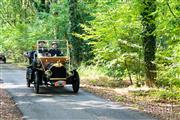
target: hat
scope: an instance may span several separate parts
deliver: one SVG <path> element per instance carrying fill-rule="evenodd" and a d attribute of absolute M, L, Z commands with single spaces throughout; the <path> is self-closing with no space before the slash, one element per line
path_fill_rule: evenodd
<path fill-rule="evenodd" d="M 46 43 L 46 41 L 45 41 L 41 40 L 43 41 L 38 41 L 38 43 Z"/>
<path fill-rule="evenodd" d="M 54 45 L 54 44 L 58 45 L 58 43 L 54 41 L 50 44 Z"/>

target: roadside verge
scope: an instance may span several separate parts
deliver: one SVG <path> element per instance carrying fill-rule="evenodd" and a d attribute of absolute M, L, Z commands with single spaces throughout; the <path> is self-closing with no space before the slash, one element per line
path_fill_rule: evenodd
<path fill-rule="evenodd" d="M 4 88 L 3 90 L 3 83 L 1 79 L 0 80 L 0 120 L 23 120 L 22 118 L 22 114 L 21 112 L 16 105 L 16 104 L 13 100 L 12 98 Z"/>
<path fill-rule="evenodd" d="M 180 105 L 171 103 L 156 102 L 153 100 L 146 97 L 145 98 L 141 96 L 133 95 L 127 92 L 131 91 L 130 89 L 126 88 L 117 88 L 101 87 L 97 86 L 87 85 L 83 84 L 85 85 L 81 85 L 81 86 L 84 90 L 101 97 L 124 105 L 129 106 L 137 110 L 143 111 L 149 113 L 154 116 L 158 117 L 161 120 L 180 120 Z M 142 93 L 145 93 L 146 89 L 141 88 Z"/>

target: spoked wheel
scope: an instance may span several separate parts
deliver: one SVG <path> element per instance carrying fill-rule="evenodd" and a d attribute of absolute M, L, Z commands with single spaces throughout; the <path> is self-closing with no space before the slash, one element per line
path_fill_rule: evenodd
<path fill-rule="evenodd" d="M 30 81 L 29 75 L 30 73 L 29 74 L 30 70 L 29 69 L 31 68 L 28 68 L 26 72 L 26 79 L 27 87 L 30 87 L 31 82 Z"/>
<path fill-rule="evenodd" d="M 34 83 L 34 89 L 35 93 L 37 93 L 38 95 L 39 91 L 39 82 L 40 84 L 39 80 L 40 81 L 39 77 L 40 78 L 37 70 L 34 75 L 35 76 Z"/>
<path fill-rule="evenodd" d="M 74 72 L 73 81 L 72 87 L 74 92 L 74 93 L 78 93 L 80 84 L 80 80 L 79 75 L 77 71 L 72 71 Z"/>
<path fill-rule="evenodd" d="M 31 84 L 29 79 L 27 79 L 27 87 L 30 87 L 30 83 Z"/>

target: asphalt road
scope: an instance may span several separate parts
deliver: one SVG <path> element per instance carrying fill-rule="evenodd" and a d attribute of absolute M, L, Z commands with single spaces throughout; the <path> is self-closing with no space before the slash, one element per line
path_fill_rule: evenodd
<path fill-rule="evenodd" d="M 87 92 L 81 89 L 78 94 L 73 94 L 71 86 L 67 86 L 63 88 L 40 88 L 41 94 L 34 94 L 33 87 L 29 88 L 26 87 L 25 70 L 19 69 L 16 67 L 9 64 L 0 64 L 0 79 L 3 79 L 4 83 L 3 87 L 7 89 L 10 94 L 11 94 L 17 105 L 23 113 L 23 118 L 29 120 L 154 120 L 156 119 L 147 114 L 133 110 L 130 108 L 123 106 L 117 104 L 94 95 Z"/>

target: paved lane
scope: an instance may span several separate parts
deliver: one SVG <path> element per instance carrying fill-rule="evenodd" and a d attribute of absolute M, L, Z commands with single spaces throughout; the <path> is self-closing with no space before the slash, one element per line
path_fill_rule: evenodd
<path fill-rule="evenodd" d="M 13 97 L 13 98 L 22 112 L 23 114 L 23 118 L 30 120 L 156 120 L 147 114 L 135 111 L 128 108 L 106 100 L 84 91 L 81 88 L 78 94 L 73 94 L 71 86 L 67 86 L 63 88 L 40 88 L 41 94 L 34 94 L 33 87 L 29 88 L 26 87 L 25 76 L 25 70 L 22 70 L 8 64 L 0 64 L 0 79 L 3 79 L 4 83 L 3 87 L 6 88 Z"/>

